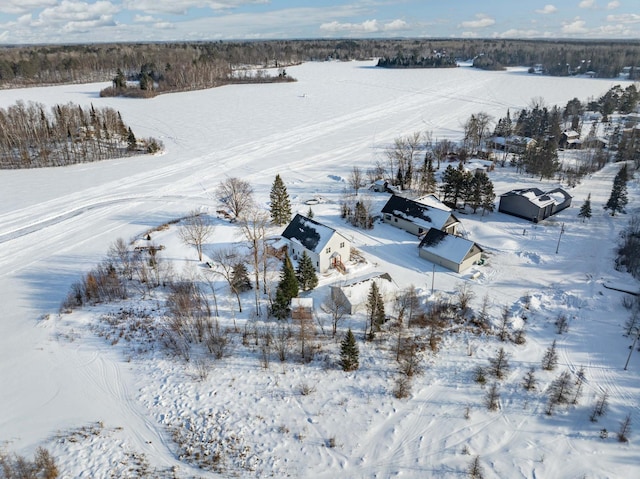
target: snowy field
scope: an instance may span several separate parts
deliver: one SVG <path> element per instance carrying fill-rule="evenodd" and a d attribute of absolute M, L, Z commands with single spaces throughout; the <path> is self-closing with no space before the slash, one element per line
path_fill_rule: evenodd
<path fill-rule="evenodd" d="M 231 86 L 203 91 L 165 95 L 147 100 L 98 97 L 102 84 L 0 91 L 0 107 L 31 100 L 49 105 L 69 102 L 115 107 L 138 137 L 153 136 L 165 142 L 165 154 L 52 169 L 0 171 L 0 439 L 9 450 L 30 456 L 38 445 L 48 447 L 58 458 L 62 477 L 143 477 L 140 470 L 159 471 L 150 477 L 367 477 L 462 478 L 473 456 L 479 455 L 487 478 L 639 478 L 638 433 L 632 431 L 629 443 L 618 443 L 614 435 L 627 413 L 640 432 L 640 353 L 634 353 L 627 371 L 623 371 L 631 340 L 621 334 L 629 313 L 622 305 L 623 294 L 603 287 L 609 282 L 640 290 L 637 280 L 613 269 L 615 245 L 629 215 L 610 217 L 603 209 L 619 166 L 610 164 L 571 190 L 574 205 L 538 226 L 504 214 L 460 215 L 465 233 L 487 251 L 488 262 L 460 275 L 436 268 L 417 256 L 415 237 L 381 223 L 368 232 L 356 229 L 340 220 L 338 204 L 352 166 L 371 167 L 396 136 L 431 130 L 434 139 L 460 139 L 463 121 L 482 110 L 497 118 L 527 106 L 533 98 L 543 98 L 548 106 L 600 96 L 619 81 L 533 76 L 520 69 L 492 73 L 465 68 L 436 70 L 386 70 L 373 68 L 373 62 L 349 63 L 307 63 L 287 70 L 297 83 Z M 207 379 L 200 379 L 193 367 L 154 351 L 133 352 L 136 344 L 105 339 L 97 319 L 110 308 L 102 306 L 59 316 L 58 309 L 71 284 L 103 258 L 110 244 L 119 237 L 130 239 L 196 209 L 213 213 L 217 208 L 213 193 L 220 180 L 233 175 L 250 181 L 261 204 L 266 204 L 273 179 L 278 172 L 286 183 L 295 211 L 307 212 L 307 199 L 322 198 L 313 208 L 316 219 L 341 231 L 367 259 L 366 265 L 347 265 L 351 276 L 386 270 L 402 288 L 414 284 L 423 298 L 451 296 L 462 283 L 474 292 L 474 309 L 488 296 L 495 324 L 507 306 L 512 328 L 526 326 L 527 342 L 521 346 L 465 331 L 444 338 L 439 353 L 422 352 L 423 374 L 415 378 L 409 399 L 397 399 L 391 394 L 396 371 L 392 341 L 360 342 L 360 370 L 346 374 L 337 367 L 339 343 L 324 337 L 320 358 L 309 365 L 273 360 L 267 369 L 261 367 L 257 352 L 238 344 L 228 357 L 211 363 Z M 224 474 L 202 471 L 179 460 L 170 431 L 187 421 L 213 441 L 234 439 Z M 511 370 L 500 383 L 500 409 L 492 413 L 483 406 L 486 391 L 472 379 L 476 365 L 486 366 L 501 345 L 510 355 Z M 584 367 L 586 381 L 579 402 L 545 415 L 545 389 L 561 371 L 576 373 Z M 153 235 L 178 272 L 201 269 L 195 251 L 181 244 L 173 227 Z M 515 187 L 534 186 L 549 190 L 559 184 L 515 175 L 510 168 L 499 168 L 490 174 L 498 195 Z M 250 307 L 242 314 L 233 313 L 233 301 L 223 300 L 221 323 L 227 327 L 249 321 Z M 557 370 L 540 371 L 540 359 L 555 338 L 560 356 Z M 598 393 L 609 392 L 609 412 L 595 424 L 588 419 Z M 214 243 L 242 241 L 237 228 L 219 220 Z M 577 211 L 590 192 L 595 216 L 586 224 L 578 220 Z M 538 389 L 527 393 L 520 384 L 530 366 L 537 366 Z M 331 283 L 344 280 L 335 273 L 323 276 L 313 296 L 319 303 Z M 351 326 L 361 339 L 365 316 L 357 313 L 340 325 L 341 332 Z M 638 174 L 629 184 L 629 211 L 639 211 Z M 569 333 L 557 335 L 553 324 L 560 313 L 569 317 Z M 150 312 L 159 305 L 153 299 L 120 305 Z M 381 208 L 387 195 L 365 193 Z M 600 439 L 602 428 L 610 430 L 609 439 Z M 245 304 L 251 305 L 253 293 L 246 293 Z"/>

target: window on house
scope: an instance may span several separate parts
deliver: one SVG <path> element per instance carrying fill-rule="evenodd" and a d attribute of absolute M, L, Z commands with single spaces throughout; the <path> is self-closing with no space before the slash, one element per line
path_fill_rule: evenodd
<path fill-rule="evenodd" d="M 397 218 L 396 218 L 394 218 L 394 222 L 396 222 L 397 224 L 398 220 Z"/>
<path fill-rule="evenodd" d="M 343 242 L 340 243 L 340 248 L 344 248 L 345 247 L 345 243 Z"/>
<path fill-rule="evenodd" d="M 391 215 L 387 214 L 385 216 L 386 221 L 387 220 L 391 220 Z"/>
<path fill-rule="evenodd" d="M 331 253 L 331 248 L 329 247 L 327 247 L 325 251 L 327 254 Z"/>
<path fill-rule="evenodd" d="M 424 231 L 424 229 L 423 228 L 419 228 L 418 230 L 418 234 L 422 234 Z"/>

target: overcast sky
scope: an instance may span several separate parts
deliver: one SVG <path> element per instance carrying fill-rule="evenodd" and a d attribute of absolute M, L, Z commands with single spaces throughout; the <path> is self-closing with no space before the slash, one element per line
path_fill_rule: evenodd
<path fill-rule="evenodd" d="M 640 39 L 640 0 L 557 0 L 550 3 L 534 0 L 220 0 L 0 0 L 0 44 L 40 43 L 81 43 L 94 42 L 314 38 L 415 37 L 542 38 L 599 38 Z"/>

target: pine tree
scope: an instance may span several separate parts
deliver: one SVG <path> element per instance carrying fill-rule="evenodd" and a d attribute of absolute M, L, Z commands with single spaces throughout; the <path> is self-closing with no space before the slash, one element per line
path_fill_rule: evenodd
<path fill-rule="evenodd" d="M 297 296 L 299 291 L 299 287 L 294 268 L 288 255 L 284 256 L 281 272 L 281 278 L 276 291 L 276 296 L 272 308 L 272 314 L 279 319 L 284 319 L 290 314 L 290 305 L 291 299 Z"/>
<path fill-rule="evenodd" d="M 341 343 L 340 365 L 344 371 L 350 371 L 358 369 L 359 365 L 359 350 L 354 336 L 350 328 Z"/>
<path fill-rule="evenodd" d="M 128 128 L 127 142 L 129 151 L 130 150 L 135 150 L 137 146 L 137 140 L 131 128 Z"/>
<path fill-rule="evenodd" d="M 306 215 L 308 219 L 313 219 L 314 215 L 314 213 L 311 207 L 309 207 L 309 209 Z"/>
<path fill-rule="evenodd" d="M 233 266 L 233 269 L 231 279 L 231 286 L 233 290 L 239 292 L 243 292 L 251 290 L 252 288 L 251 282 L 248 276 L 247 268 L 244 263 L 240 262 Z"/>
<path fill-rule="evenodd" d="M 302 255 L 302 256 L 298 264 L 297 277 L 300 288 L 305 291 L 315 288 L 318 284 L 318 279 L 312 260 L 305 250 Z"/>
<path fill-rule="evenodd" d="M 583 222 L 588 219 L 590 219 L 592 215 L 591 204 L 591 194 L 589 193 L 587 198 L 584 202 L 580 209 L 578 216 L 580 219 L 581 217 Z"/>
<path fill-rule="evenodd" d="M 375 337 L 375 331 L 379 330 L 381 324 L 383 324 L 386 318 L 383 299 L 376 282 L 372 281 L 367 301 L 367 308 L 369 328 L 368 339 L 371 340 Z"/>
<path fill-rule="evenodd" d="M 271 217 L 273 223 L 280 226 L 288 224 L 291 219 L 291 206 L 289 196 L 285 185 L 279 174 L 277 174 L 274 181 L 270 194 L 271 210 Z"/>
<path fill-rule="evenodd" d="M 614 180 L 611 194 L 604 208 L 611 211 L 611 216 L 615 216 L 617 212 L 623 213 L 628 202 L 627 193 L 627 167 L 625 163 L 619 171 Z"/>

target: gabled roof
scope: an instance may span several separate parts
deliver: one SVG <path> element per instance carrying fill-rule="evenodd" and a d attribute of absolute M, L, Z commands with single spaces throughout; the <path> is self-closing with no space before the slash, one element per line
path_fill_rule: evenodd
<path fill-rule="evenodd" d="M 314 220 L 298 214 L 297 213 L 281 235 L 286 239 L 300 243 L 307 250 L 317 253 L 321 252 L 334 234 L 339 234 L 334 229 L 324 225 Z"/>
<path fill-rule="evenodd" d="M 514 196 L 521 196 L 529 201 L 539 207 L 543 207 L 549 204 L 554 204 L 559 205 L 571 197 L 566 191 L 561 188 L 558 188 L 545 192 L 537 188 L 527 188 L 523 189 L 515 189 L 501 195 L 501 197 Z"/>
<path fill-rule="evenodd" d="M 484 251 L 478 245 L 471 241 L 459 236 L 452 235 L 438 229 L 432 228 L 425 235 L 420 243 L 419 248 L 426 250 L 440 257 L 454 262 L 460 264 L 471 254 Z"/>
<path fill-rule="evenodd" d="M 452 223 L 460 221 L 450 212 L 451 210 L 443 204 L 434 196 L 430 195 L 414 200 L 396 195 L 392 195 L 382 209 L 382 213 L 390 214 L 395 216 L 425 227 L 425 229 L 432 228 L 442 229 Z"/>

